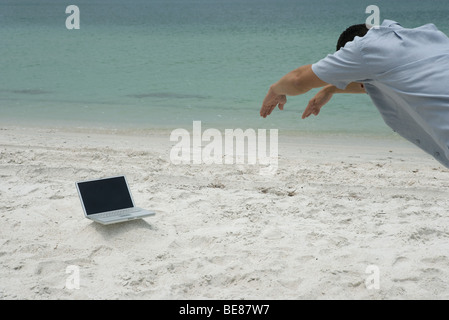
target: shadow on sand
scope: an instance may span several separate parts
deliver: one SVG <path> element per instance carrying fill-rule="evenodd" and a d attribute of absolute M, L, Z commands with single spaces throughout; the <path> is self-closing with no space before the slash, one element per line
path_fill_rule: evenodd
<path fill-rule="evenodd" d="M 118 223 L 108 225 L 104 225 L 96 222 L 92 222 L 89 227 L 94 229 L 95 231 L 106 239 L 110 239 L 118 237 L 122 235 L 130 232 L 134 232 L 138 230 L 157 231 L 157 228 L 147 222 L 143 219 L 134 220 Z"/>

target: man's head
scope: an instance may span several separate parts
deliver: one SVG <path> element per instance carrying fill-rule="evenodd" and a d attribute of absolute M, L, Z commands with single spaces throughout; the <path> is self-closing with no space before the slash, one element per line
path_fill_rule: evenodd
<path fill-rule="evenodd" d="M 353 41 L 356 36 L 362 37 L 365 36 L 369 29 L 367 28 L 366 24 L 357 24 L 359 25 L 354 25 L 346 29 L 340 36 L 337 43 L 337 51 L 341 49 L 340 48 L 344 47 L 347 42 Z"/>

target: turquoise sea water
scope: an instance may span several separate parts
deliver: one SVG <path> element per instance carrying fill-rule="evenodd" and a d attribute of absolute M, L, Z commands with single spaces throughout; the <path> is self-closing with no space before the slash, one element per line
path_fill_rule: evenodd
<path fill-rule="evenodd" d="M 30 123 L 54 126 L 96 126 L 118 128 L 136 127 L 144 129 L 163 128 L 192 128 L 192 120 L 201 120 L 204 127 L 229 128 L 277 128 L 281 131 L 367 134 L 372 135 L 392 135 L 367 95 L 336 95 L 318 117 L 300 120 L 301 113 L 316 90 L 301 96 L 290 98 L 284 112 L 275 112 L 267 119 L 259 118 L 259 109 L 269 86 L 287 72 L 304 64 L 313 63 L 335 50 L 336 41 L 343 30 L 351 24 L 364 23 L 369 14 L 364 13 L 367 5 L 378 5 L 381 18 L 399 21 L 404 27 L 415 27 L 432 22 L 442 31 L 449 35 L 449 2 L 445 0 L 420 0 L 381 1 L 349 0 L 343 1 L 279 0 L 75 0 L 68 2 L 57 0 L 0 0 L 0 124 Z M 72 3 L 80 8 L 80 30 L 67 30 L 65 9 Z"/>

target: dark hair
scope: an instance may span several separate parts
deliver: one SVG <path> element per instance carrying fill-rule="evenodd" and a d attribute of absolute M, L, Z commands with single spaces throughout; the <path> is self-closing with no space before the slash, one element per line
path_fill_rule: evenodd
<path fill-rule="evenodd" d="M 351 26 L 344 31 L 340 36 L 337 43 L 337 52 L 341 48 L 345 46 L 347 42 L 353 41 L 356 36 L 362 37 L 365 36 L 369 29 L 367 28 L 366 24 L 357 24 L 359 25 L 355 25 Z"/>

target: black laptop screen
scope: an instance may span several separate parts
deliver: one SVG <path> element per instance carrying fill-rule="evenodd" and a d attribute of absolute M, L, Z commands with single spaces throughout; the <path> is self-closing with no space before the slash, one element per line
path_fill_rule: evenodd
<path fill-rule="evenodd" d="M 83 182 L 78 183 L 78 186 L 87 215 L 110 211 L 133 207 L 133 203 L 124 177 L 116 177 L 93 181 Z"/>

